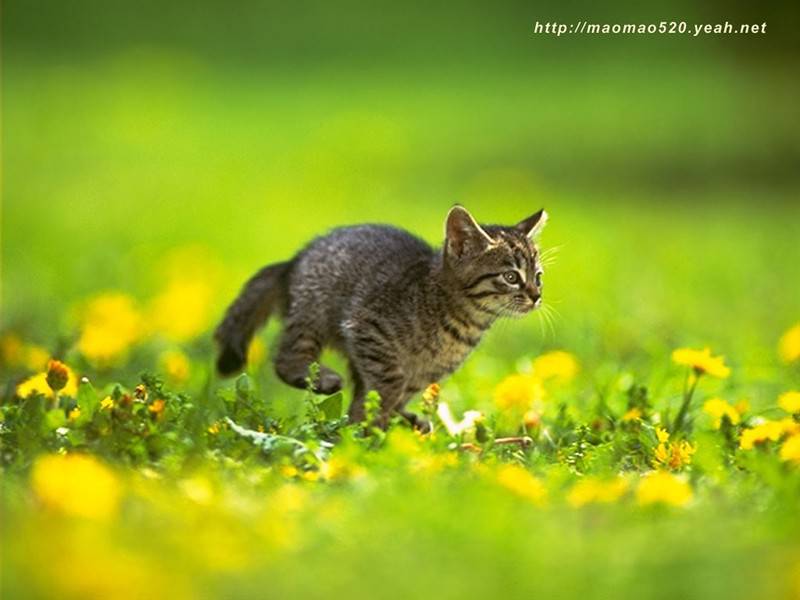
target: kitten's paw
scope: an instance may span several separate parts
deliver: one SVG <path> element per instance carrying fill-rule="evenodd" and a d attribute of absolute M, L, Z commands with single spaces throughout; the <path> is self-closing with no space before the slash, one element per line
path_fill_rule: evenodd
<path fill-rule="evenodd" d="M 409 411 L 401 411 L 400 414 L 411 424 L 413 428 L 421 433 L 428 433 L 432 431 L 432 423 L 428 419 Z"/>
<path fill-rule="evenodd" d="M 342 389 L 343 385 L 342 378 L 337 373 L 330 369 L 322 366 L 320 369 L 319 375 L 314 387 L 314 391 L 319 394 L 328 395 L 334 394 Z"/>

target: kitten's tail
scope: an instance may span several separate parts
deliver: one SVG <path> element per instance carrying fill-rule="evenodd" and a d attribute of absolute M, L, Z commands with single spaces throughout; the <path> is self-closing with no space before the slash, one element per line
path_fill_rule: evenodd
<path fill-rule="evenodd" d="M 243 368 L 247 359 L 247 350 L 256 330 L 266 322 L 272 312 L 277 308 L 284 308 L 288 300 L 288 278 L 293 261 L 287 261 L 266 266 L 253 276 L 245 285 L 236 300 L 228 307 L 224 319 L 216 329 L 215 338 L 219 345 L 220 350 L 217 362 L 217 369 L 222 376 L 232 375 Z"/>

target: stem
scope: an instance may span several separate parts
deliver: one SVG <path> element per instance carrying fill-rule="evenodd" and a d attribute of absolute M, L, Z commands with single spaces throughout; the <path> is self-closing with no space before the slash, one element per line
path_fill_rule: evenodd
<path fill-rule="evenodd" d="M 695 375 L 690 387 L 685 388 L 684 397 L 678 413 L 673 424 L 673 433 L 677 433 L 681 431 L 693 396 L 702 373 L 695 371 Z"/>

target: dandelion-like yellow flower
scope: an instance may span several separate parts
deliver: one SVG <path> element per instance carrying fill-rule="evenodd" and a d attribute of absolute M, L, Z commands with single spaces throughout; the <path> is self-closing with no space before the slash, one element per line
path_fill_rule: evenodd
<path fill-rule="evenodd" d="M 672 443 L 660 442 L 654 452 L 654 466 L 668 468 L 672 470 L 677 470 L 686 465 L 691 464 L 692 456 L 696 450 L 695 446 L 685 440 L 673 442 Z"/>
<path fill-rule="evenodd" d="M 72 422 L 76 421 L 80 416 L 81 412 L 80 408 L 76 407 L 75 406 L 68 414 L 68 420 Z"/>
<path fill-rule="evenodd" d="M 257 367 L 263 363 L 267 353 L 265 343 L 261 337 L 255 337 L 250 344 L 247 354 L 247 358 L 248 368 L 253 369 Z"/>
<path fill-rule="evenodd" d="M 121 487 L 114 473 L 104 465 L 91 456 L 78 454 L 48 455 L 38 458 L 33 467 L 31 477 L 32 489 L 41 502 L 48 507 L 70 515 L 99 520 L 106 520 L 114 516 L 117 510 L 121 493 Z"/>
<path fill-rule="evenodd" d="M 713 420 L 712 424 L 715 429 L 720 429 L 723 417 L 727 417 L 734 426 L 741 421 L 741 416 L 737 409 L 721 398 L 716 397 L 706 401 L 703 406 L 703 411 L 710 416 Z"/>
<path fill-rule="evenodd" d="M 190 362 L 188 358 L 182 351 L 176 349 L 174 350 L 168 350 L 162 353 L 159 358 L 160 366 L 170 382 L 177 385 L 184 383 L 189 378 L 190 370 Z"/>
<path fill-rule="evenodd" d="M 149 405 L 148 410 L 157 417 L 161 417 L 163 413 L 165 406 L 165 401 L 162 399 L 157 399 Z"/>
<path fill-rule="evenodd" d="M 635 407 L 626 411 L 623 415 L 621 419 L 624 422 L 630 422 L 640 420 L 642 416 L 642 412 L 639 408 Z"/>
<path fill-rule="evenodd" d="M 5 333 L 0 338 L 0 363 L 7 366 L 16 366 L 22 363 L 22 359 L 24 351 L 24 345 L 20 337 L 13 333 Z"/>
<path fill-rule="evenodd" d="M 440 386 L 436 383 L 432 383 L 425 389 L 422 395 L 423 401 L 428 404 L 434 404 L 440 393 Z"/>
<path fill-rule="evenodd" d="M 751 428 L 744 430 L 741 435 L 740 442 L 740 448 L 746 450 L 752 449 L 755 445 L 768 441 L 778 441 L 783 435 L 788 433 L 792 434 L 798 432 L 800 426 L 790 418 L 786 418 L 778 421 L 767 420 Z"/>
<path fill-rule="evenodd" d="M 782 445 L 779 454 L 781 460 L 794 462 L 796 463 L 800 463 L 800 434 L 794 434 L 786 439 Z"/>
<path fill-rule="evenodd" d="M 13 333 L 7 333 L 0 336 L 0 363 L 4 366 L 13 368 L 21 366 L 33 371 L 39 371 L 45 369 L 50 356 L 47 350 L 41 346 L 30 344 L 25 344 L 17 334 Z"/>
<path fill-rule="evenodd" d="M 670 439 L 670 434 L 664 429 L 660 427 L 656 427 L 656 435 L 659 443 L 665 443 Z"/>
<path fill-rule="evenodd" d="M 793 414 L 800 413 L 800 392 L 796 391 L 789 391 L 780 395 L 778 399 L 778 403 L 781 408 L 788 413 Z"/>
<path fill-rule="evenodd" d="M 367 471 L 363 467 L 339 454 L 334 453 L 329 460 L 321 465 L 321 476 L 327 480 L 333 482 L 350 480 L 363 478 L 367 475 Z"/>
<path fill-rule="evenodd" d="M 780 357 L 785 363 L 789 363 L 800 360 L 800 323 L 797 323 L 784 333 L 780 340 L 778 349 Z"/>
<path fill-rule="evenodd" d="M 546 500 L 547 492 L 543 483 L 524 468 L 518 465 L 509 465 L 502 465 L 498 470 L 496 476 L 498 484 L 517 495 L 538 505 L 543 505 Z"/>
<path fill-rule="evenodd" d="M 28 345 L 25 347 L 24 358 L 24 363 L 25 367 L 31 370 L 36 371 L 45 369 L 50 356 L 48 351 L 44 347 L 36 345 Z"/>
<path fill-rule="evenodd" d="M 523 416 L 523 423 L 525 427 L 529 430 L 538 428 L 541 424 L 541 413 L 535 410 L 528 410 Z"/>
<path fill-rule="evenodd" d="M 573 355 L 567 352 L 558 350 L 549 352 L 538 357 L 533 361 L 533 372 L 536 377 L 542 380 L 556 379 L 564 381 L 568 381 L 574 378 L 579 369 L 578 361 Z"/>
<path fill-rule="evenodd" d="M 697 375 L 705 374 L 722 379 L 727 378 L 730 374 L 730 369 L 725 365 L 723 356 L 713 357 L 709 348 L 698 350 L 686 348 L 681 348 L 672 352 L 672 360 L 677 364 L 691 367 Z"/>
<path fill-rule="evenodd" d="M 215 292 L 221 273 L 221 266 L 203 247 L 191 246 L 171 250 L 161 261 L 165 284 L 163 289 L 153 300 L 149 308 L 149 322 L 154 333 L 176 342 L 190 341 L 207 330 L 213 315 Z"/>
<path fill-rule="evenodd" d="M 122 361 L 133 344 L 143 336 L 143 320 L 132 298 L 122 293 L 110 292 L 97 296 L 90 300 L 85 309 L 83 316 L 80 336 L 77 343 L 78 350 L 92 363 L 102 366 L 109 366 Z"/>
<path fill-rule="evenodd" d="M 161 334 L 168 339 L 178 342 L 190 341 L 206 329 L 210 321 L 213 290 L 207 282 L 200 280 L 177 280 L 169 283 L 166 289 L 154 299 L 151 308 L 151 322 L 155 332 Z"/>
<path fill-rule="evenodd" d="M 568 503 L 574 507 L 580 507 L 590 503 L 612 503 L 616 501 L 625 494 L 628 489 L 628 481 L 621 477 L 619 477 L 609 480 L 605 480 L 593 477 L 587 477 L 582 479 L 572 487 L 566 498 Z"/>
<path fill-rule="evenodd" d="M 110 409 L 114 406 L 114 402 L 111 396 L 107 396 L 101 400 L 100 405 L 101 409 Z"/>
<path fill-rule="evenodd" d="M 523 412 L 530 408 L 534 402 L 541 401 L 545 398 L 545 392 L 540 380 L 534 376 L 521 374 L 515 374 L 507 377 L 498 384 L 494 391 L 494 401 L 499 410 Z"/>
<path fill-rule="evenodd" d="M 656 471 L 642 478 L 636 492 L 637 502 L 641 505 L 663 504 L 681 507 L 687 505 L 691 500 L 693 496 L 691 488 L 685 480 L 673 474 L 663 471 Z"/>
<path fill-rule="evenodd" d="M 37 393 L 51 398 L 54 397 L 55 393 L 48 383 L 48 372 L 42 372 L 31 377 L 20 383 L 16 388 L 16 395 L 22 398 L 26 398 L 32 394 Z M 78 388 L 78 377 L 69 367 L 63 366 L 66 370 L 66 384 L 58 391 L 62 395 L 72 397 L 76 396 Z"/>

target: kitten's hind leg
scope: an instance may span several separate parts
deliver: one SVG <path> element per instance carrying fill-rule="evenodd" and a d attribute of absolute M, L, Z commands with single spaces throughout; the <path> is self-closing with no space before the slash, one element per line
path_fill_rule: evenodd
<path fill-rule="evenodd" d="M 297 328 L 287 328 L 280 341 L 277 355 L 274 361 L 276 372 L 281 379 L 289 385 L 302 389 L 306 388 L 310 365 L 318 361 L 322 349 L 322 345 L 318 338 L 312 332 Z M 342 387 L 342 379 L 336 372 L 324 365 L 320 365 L 318 375 L 313 388 L 316 393 L 329 395 L 340 391 Z"/>
<path fill-rule="evenodd" d="M 380 396 L 381 400 L 381 407 L 376 424 L 383 429 L 387 429 L 391 416 L 404 404 L 405 396 L 405 378 L 400 370 L 389 367 L 374 369 L 372 364 L 365 368 L 362 363 L 361 375 L 355 379 L 356 383 L 353 400 L 348 411 L 348 418 L 351 423 L 363 421 L 365 417 L 365 411 L 364 402 L 367 391 L 376 390 Z"/>

